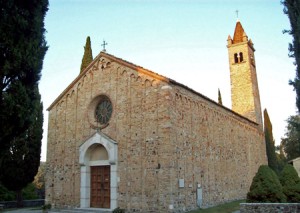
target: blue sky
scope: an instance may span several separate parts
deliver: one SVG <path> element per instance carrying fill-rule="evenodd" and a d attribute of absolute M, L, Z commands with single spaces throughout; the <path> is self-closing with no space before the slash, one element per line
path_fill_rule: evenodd
<path fill-rule="evenodd" d="M 72 81 L 79 73 L 86 37 L 91 36 L 93 56 L 98 55 L 102 49 L 101 44 L 104 38 L 108 45 L 106 49 L 108 53 L 124 59 L 182 83 L 210 98 L 217 101 L 218 88 L 220 88 L 224 105 L 231 109 L 228 54 L 226 49 L 228 35 L 233 35 L 237 17 L 235 10 L 239 10 L 238 16 L 248 36 L 254 42 L 257 72 L 262 106 L 262 110 L 267 108 L 273 127 L 273 132 L 276 144 L 280 144 L 280 138 L 284 136 L 287 116 L 295 114 L 295 93 L 292 87 L 288 85 L 289 79 L 293 79 L 295 75 L 293 60 L 288 57 L 288 44 L 292 39 L 290 35 L 281 33 L 290 26 L 288 18 L 283 12 L 283 7 L 278 0 L 250 0 L 246 1 L 234 0 L 129 0 L 50 0 L 48 12 L 45 19 L 46 37 L 49 49 L 45 57 L 40 84 L 40 90 L 44 106 L 44 133 L 42 151 L 42 160 L 46 161 L 46 150 L 48 115 L 46 109 L 55 99 Z"/>

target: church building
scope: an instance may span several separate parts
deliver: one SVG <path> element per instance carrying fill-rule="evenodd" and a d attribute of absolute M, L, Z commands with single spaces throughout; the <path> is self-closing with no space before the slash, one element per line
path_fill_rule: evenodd
<path fill-rule="evenodd" d="M 250 187 L 252 180 L 260 165 L 267 164 L 259 91 L 257 77 L 253 43 L 247 36 L 240 22 L 237 21 L 233 38 L 229 36 L 227 40 L 231 85 L 232 110 L 227 108 L 183 84 L 122 59 L 102 51 L 56 99 L 48 108 L 49 114 L 46 180 L 46 202 L 57 208 L 74 208 L 100 210 L 110 212 L 119 207 L 127 212 L 162 212 L 184 212 L 199 208 L 203 208 L 238 199 L 244 199 Z"/>

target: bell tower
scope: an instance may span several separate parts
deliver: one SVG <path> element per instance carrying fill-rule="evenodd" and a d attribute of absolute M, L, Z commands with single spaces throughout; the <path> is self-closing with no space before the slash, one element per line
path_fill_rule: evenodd
<path fill-rule="evenodd" d="M 260 98 L 258 84 L 257 79 L 255 59 L 254 54 L 255 49 L 254 48 L 251 39 L 249 40 L 239 20 L 238 20 L 236 24 L 234 35 L 232 40 L 229 34 L 227 41 L 227 45 L 229 57 L 230 74 L 231 84 L 231 92 L 232 110 L 257 123 L 262 127 L 262 118 Z"/>

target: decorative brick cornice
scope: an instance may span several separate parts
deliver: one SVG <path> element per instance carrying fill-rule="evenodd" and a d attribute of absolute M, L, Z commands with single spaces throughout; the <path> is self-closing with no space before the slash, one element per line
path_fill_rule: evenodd
<path fill-rule="evenodd" d="M 181 87 L 212 103 L 217 106 L 222 108 L 230 112 L 243 119 L 247 120 L 247 121 L 257 125 L 258 124 L 245 117 L 241 115 L 222 105 L 220 105 L 216 102 L 204 95 L 194 90 L 189 87 L 178 82 L 174 80 L 159 74 L 132 63 L 122 59 L 114 56 L 105 52 L 100 52 L 95 58 L 92 62 L 93 63 L 89 64 L 85 70 L 75 78 L 73 82 L 63 91 L 47 109 L 49 111 L 60 101 L 65 94 L 67 94 L 70 89 L 86 74 L 99 61 L 101 57 L 103 57 L 110 60 L 111 62 L 115 62 L 119 64 L 134 70 L 145 75 L 147 75 L 155 79 Z"/>

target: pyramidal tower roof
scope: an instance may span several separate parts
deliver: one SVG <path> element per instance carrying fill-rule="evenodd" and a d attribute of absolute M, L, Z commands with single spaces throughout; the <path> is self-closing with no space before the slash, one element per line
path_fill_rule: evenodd
<path fill-rule="evenodd" d="M 233 39 L 233 44 L 239 43 L 245 41 L 244 38 L 245 36 L 246 38 L 246 34 L 239 20 L 237 20 L 237 21 L 234 34 Z"/>

